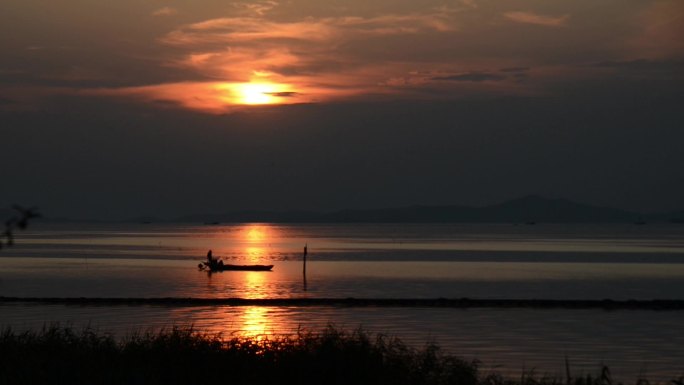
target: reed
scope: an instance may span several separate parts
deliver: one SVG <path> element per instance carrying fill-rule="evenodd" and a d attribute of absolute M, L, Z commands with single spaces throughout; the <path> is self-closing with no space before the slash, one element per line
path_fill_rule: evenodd
<path fill-rule="evenodd" d="M 107 333 L 101 333 L 89 328 L 77 331 L 72 328 L 52 325 L 37 331 L 17 332 L 7 328 L 0 333 L 0 384 L 265 384 L 394 384 L 525 385 L 616 385 L 606 367 L 602 373 L 565 379 L 539 376 L 528 372 L 516 380 L 494 373 L 480 374 L 477 361 L 469 362 L 442 351 L 437 345 L 429 344 L 420 349 L 409 347 L 397 338 L 357 330 L 348 332 L 329 327 L 319 332 L 299 331 L 296 335 L 223 338 L 219 335 L 202 333 L 190 327 L 177 327 L 156 332 L 134 333 L 119 339 Z"/>

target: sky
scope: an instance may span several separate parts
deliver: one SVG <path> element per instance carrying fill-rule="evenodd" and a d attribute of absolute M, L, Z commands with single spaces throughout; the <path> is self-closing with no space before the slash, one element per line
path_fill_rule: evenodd
<path fill-rule="evenodd" d="M 484 205 L 533 194 L 646 212 L 684 209 L 684 7 L 682 0 L 582 0 L 324 1 L 122 0 L 111 2 L 84 0 L 3 0 L 0 4 L 0 161 L 3 165 L 0 205 L 37 205 L 45 215 L 55 217 L 121 219 L 142 215 L 167 217 L 248 209 L 279 210 L 325 210 L 449 204 Z"/>

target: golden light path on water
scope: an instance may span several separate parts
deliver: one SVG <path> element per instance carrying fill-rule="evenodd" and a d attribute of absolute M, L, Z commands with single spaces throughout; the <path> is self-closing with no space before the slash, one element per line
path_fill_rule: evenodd
<path fill-rule="evenodd" d="M 268 245 L 272 243 L 272 240 L 277 231 L 274 227 L 267 224 L 247 224 L 239 233 L 239 237 L 244 245 L 242 252 L 246 257 L 248 263 L 256 263 L 267 258 Z"/>
<path fill-rule="evenodd" d="M 241 314 L 237 317 L 223 313 L 224 320 L 220 323 L 232 325 L 237 334 L 261 339 L 269 334 L 269 329 L 273 327 L 273 320 L 268 317 L 268 308 L 257 306 L 241 307 Z M 271 242 L 277 231 L 274 227 L 267 224 L 246 224 L 238 233 L 238 237 L 244 246 L 244 253 L 248 263 L 258 263 L 267 257 L 267 245 Z M 269 272 L 257 272 L 247 271 L 245 272 L 233 272 L 242 275 L 243 297 L 252 299 L 257 298 L 266 298 L 270 297 L 267 283 Z M 248 94 L 253 91 L 248 89 L 246 97 L 251 98 L 255 101 L 261 100 L 261 96 Z M 220 315 L 222 310 L 218 309 L 216 316 Z"/>
<path fill-rule="evenodd" d="M 252 306 L 250 307 L 245 307 L 240 318 L 241 326 L 239 329 L 242 335 L 246 336 L 255 337 L 259 340 L 269 334 L 269 328 L 272 328 L 273 320 L 269 319 L 268 314 L 268 308 L 257 306 Z"/>
<path fill-rule="evenodd" d="M 247 225 L 244 231 L 245 235 L 245 240 L 250 243 L 255 244 L 262 243 L 269 240 L 267 239 L 273 230 L 272 227 L 266 224 L 251 224 Z"/>

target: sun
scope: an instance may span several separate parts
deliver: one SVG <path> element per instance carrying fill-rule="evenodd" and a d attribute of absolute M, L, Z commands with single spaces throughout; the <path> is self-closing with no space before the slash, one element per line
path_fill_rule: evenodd
<path fill-rule="evenodd" d="M 293 86 L 289 84 L 264 81 L 252 81 L 243 83 L 222 83 L 214 85 L 214 92 L 217 99 L 223 105 L 267 105 L 290 104 L 295 102 L 294 97 L 300 94 L 294 91 Z"/>
<path fill-rule="evenodd" d="M 241 102 L 245 104 L 249 104 L 253 105 L 260 104 L 271 104 L 275 102 L 273 94 L 276 88 L 269 84 L 259 83 L 246 83 L 238 86 L 237 88 Z"/>
<path fill-rule="evenodd" d="M 284 85 L 273 83 L 242 83 L 235 86 L 240 104 L 254 105 L 273 104 L 279 103 L 281 99 L 279 95 L 285 92 L 288 92 L 287 87 Z"/>

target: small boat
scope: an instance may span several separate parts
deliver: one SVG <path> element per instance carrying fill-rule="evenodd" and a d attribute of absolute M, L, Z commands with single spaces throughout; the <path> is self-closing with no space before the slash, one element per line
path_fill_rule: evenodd
<path fill-rule="evenodd" d="M 207 262 L 201 262 L 197 265 L 199 270 L 205 270 L 210 272 L 231 271 L 270 271 L 274 265 L 242 265 L 226 264 L 219 258 L 214 258 L 212 254 L 212 250 L 209 250 L 207 254 Z"/>
<path fill-rule="evenodd" d="M 222 264 L 224 265 L 219 264 L 211 271 L 270 271 L 274 265 L 242 265 Z"/>
<path fill-rule="evenodd" d="M 271 271 L 274 265 L 238 265 L 218 263 L 214 263 L 210 264 L 203 262 L 198 264 L 199 270 L 205 270 L 210 272 L 231 271 Z"/>

